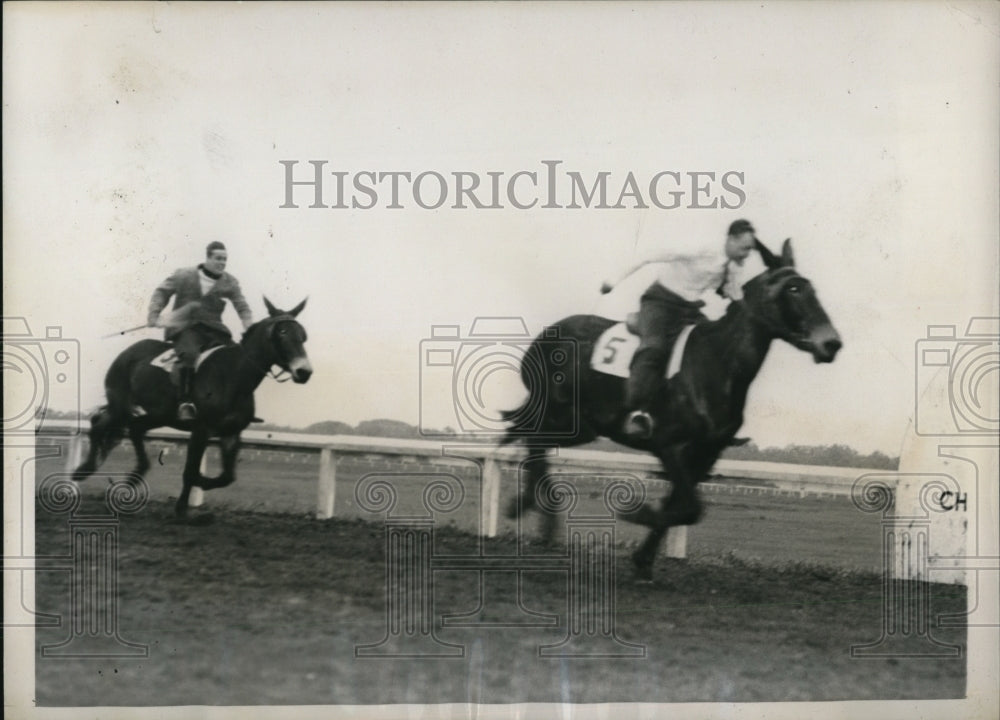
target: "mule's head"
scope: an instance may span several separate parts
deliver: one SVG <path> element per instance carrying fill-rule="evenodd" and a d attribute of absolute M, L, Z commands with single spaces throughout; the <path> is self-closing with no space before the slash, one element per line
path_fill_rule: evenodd
<path fill-rule="evenodd" d="M 811 354 L 817 363 L 832 362 L 842 346 L 842 341 L 822 306 L 811 283 L 796 271 L 790 240 L 785 240 L 780 257 L 776 256 L 761 243 L 755 240 L 756 247 L 768 269 L 744 285 L 744 302 L 756 320 L 763 325 L 776 337 L 782 338 L 794 346 Z"/>
<path fill-rule="evenodd" d="M 300 384 L 308 381 L 313 371 L 304 346 L 307 339 L 305 328 L 296 320 L 297 315 L 303 310 L 306 304 L 305 299 L 291 310 L 285 311 L 277 308 L 264 296 L 264 301 L 269 317 L 258 323 L 266 341 L 270 346 L 274 363 L 290 374 L 294 382 Z"/>

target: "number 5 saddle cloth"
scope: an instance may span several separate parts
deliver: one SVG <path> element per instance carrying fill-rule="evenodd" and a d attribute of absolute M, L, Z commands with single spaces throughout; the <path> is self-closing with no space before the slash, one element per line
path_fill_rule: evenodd
<path fill-rule="evenodd" d="M 631 361 L 640 343 L 640 337 L 633 329 L 635 325 L 635 314 L 631 314 L 627 320 L 614 324 L 603 333 L 595 344 L 590 361 L 591 368 L 599 372 L 623 378 L 629 377 Z M 685 347 L 691 332 L 695 326 L 691 324 L 684 327 L 673 346 L 666 373 L 668 379 L 680 372 Z"/>

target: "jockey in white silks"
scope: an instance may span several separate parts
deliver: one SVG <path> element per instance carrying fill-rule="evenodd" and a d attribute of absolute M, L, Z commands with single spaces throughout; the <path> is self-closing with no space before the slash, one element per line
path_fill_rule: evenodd
<path fill-rule="evenodd" d="M 744 262 L 755 247 L 755 230 L 748 220 L 737 220 L 730 225 L 724 244 L 719 249 L 688 253 L 668 252 L 649 258 L 632 268 L 614 283 L 605 283 L 601 291 L 606 293 L 641 269 L 649 272 L 648 266 L 655 266 L 653 281 L 645 290 L 640 299 L 637 327 L 641 343 L 632 360 L 626 393 L 626 407 L 628 411 L 623 430 L 629 437 L 648 438 L 653 431 L 653 420 L 646 407 L 663 382 L 671 349 L 684 327 L 707 320 L 702 311 L 705 293 L 715 293 L 729 300 L 740 300 Z"/>

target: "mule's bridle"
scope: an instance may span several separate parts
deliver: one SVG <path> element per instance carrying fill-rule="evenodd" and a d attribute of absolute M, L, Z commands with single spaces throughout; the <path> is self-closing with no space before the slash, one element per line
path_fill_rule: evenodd
<path fill-rule="evenodd" d="M 744 299 L 743 304 L 748 315 L 777 337 L 784 338 L 790 336 L 789 339 L 795 341 L 804 341 L 808 336 L 797 332 L 789 333 L 787 329 L 766 315 L 757 312 L 755 308 Z M 767 271 L 768 287 L 768 294 L 775 299 L 783 292 L 786 285 L 795 279 L 806 280 L 792 267 L 782 267 Z"/>
<path fill-rule="evenodd" d="M 271 363 L 268 367 L 264 368 L 257 366 L 252 357 L 248 355 L 248 360 L 255 369 L 261 372 L 265 376 L 269 376 L 276 380 L 276 382 L 283 383 L 293 378 L 290 370 L 279 363 Z M 276 326 L 281 322 L 291 322 L 298 324 L 294 317 L 288 314 L 283 314 L 270 317 L 263 321 L 262 324 L 268 322 L 269 326 L 267 330 L 269 335 L 269 341 L 273 342 L 273 338 L 270 337 L 273 333 Z M 278 365 L 280 369 L 276 374 L 273 370 L 273 365 Z"/>

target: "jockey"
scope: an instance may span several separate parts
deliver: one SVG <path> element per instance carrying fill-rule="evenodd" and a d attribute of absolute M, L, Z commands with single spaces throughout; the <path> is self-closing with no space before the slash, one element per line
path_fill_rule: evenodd
<path fill-rule="evenodd" d="M 653 421 L 646 407 L 663 380 L 671 349 L 684 327 L 707 319 L 700 309 L 706 304 L 701 297 L 710 290 L 731 301 L 742 298 L 742 289 L 737 281 L 738 270 L 755 247 L 755 230 L 748 220 L 737 220 L 730 225 L 724 247 L 719 251 L 690 254 L 668 253 L 651 258 L 628 271 L 619 281 L 624 280 L 642 267 L 651 263 L 660 265 L 655 282 L 647 288 L 641 298 L 638 319 L 639 347 L 633 358 L 627 383 L 625 407 L 629 411 L 622 429 L 627 436 L 638 439 L 649 438 L 653 429 Z M 602 288 L 602 292 L 609 292 L 613 286 L 607 283 Z"/>
<path fill-rule="evenodd" d="M 181 364 L 180 390 L 181 396 L 177 415 L 179 420 L 194 420 L 198 413 L 191 399 L 191 388 L 196 361 L 201 352 L 209 347 L 231 341 L 231 333 L 221 320 L 226 298 L 232 303 L 245 329 L 253 323 L 252 314 L 235 277 L 225 272 L 227 253 L 223 243 L 214 240 L 206 247 L 206 261 L 196 267 L 178 269 L 157 287 L 150 302 L 147 324 L 151 327 L 165 327 L 165 340 L 172 341 Z M 174 310 L 165 320 L 159 317 L 165 307 L 174 295 Z"/>

